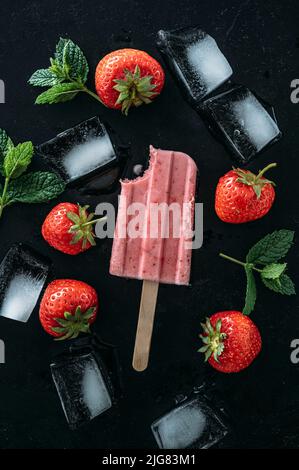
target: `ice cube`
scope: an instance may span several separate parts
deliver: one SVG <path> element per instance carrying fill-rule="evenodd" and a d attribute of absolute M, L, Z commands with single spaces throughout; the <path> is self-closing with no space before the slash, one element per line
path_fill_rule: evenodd
<path fill-rule="evenodd" d="M 281 137 L 281 133 L 278 127 L 273 109 L 265 104 L 262 100 L 256 97 L 249 89 L 242 85 L 236 85 L 225 92 L 204 101 L 201 106 L 202 115 L 206 118 L 209 125 L 212 129 L 224 142 L 237 162 L 243 164 L 248 162 L 254 158 L 257 154 L 271 144 L 275 142 Z M 265 108 L 269 107 L 269 111 Z"/>
<path fill-rule="evenodd" d="M 103 137 L 90 137 L 83 143 L 76 146 L 66 154 L 62 162 L 63 167 L 65 171 L 69 176 L 69 181 L 73 181 L 95 170 L 99 166 L 103 166 L 115 158 L 115 153 L 108 135 L 104 135 Z"/>
<path fill-rule="evenodd" d="M 113 345 L 107 343 L 103 341 L 94 333 L 86 335 L 81 335 L 80 337 L 73 340 L 69 340 L 67 344 L 67 350 L 71 355 L 85 352 L 91 352 L 98 362 L 103 365 L 104 368 L 107 375 L 107 379 L 110 384 L 110 390 L 113 396 L 113 401 L 116 402 L 118 397 L 122 396 L 122 389 L 121 370 L 117 348 Z M 62 344 L 63 351 L 65 352 L 65 346 Z M 57 343 L 54 348 L 57 352 Z"/>
<path fill-rule="evenodd" d="M 83 349 L 81 350 L 70 350 L 69 353 L 63 354 L 54 361 L 50 366 L 53 379 L 69 426 L 73 429 L 87 422 L 111 408 L 113 403 L 113 390 L 111 382 L 103 364 L 94 353 Z"/>
<path fill-rule="evenodd" d="M 0 266 L 0 316 L 23 322 L 27 322 L 38 301 L 40 295 L 47 278 L 49 270 L 49 263 L 45 258 L 29 247 L 23 244 L 17 244 L 12 246 L 4 258 Z"/>
<path fill-rule="evenodd" d="M 229 79 L 232 74 L 232 68 L 212 37 L 197 27 L 190 27 L 172 31 L 159 30 L 158 35 L 157 45 L 170 69 L 182 90 L 186 98 L 192 105 L 196 105 L 205 97 Z"/>
<path fill-rule="evenodd" d="M 110 408 L 112 406 L 112 402 L 106 386 L 98 368 L 98 367 L 93 358 L 90 358 L 90 363 L 85 365 L 85 369 L 83 373 L 82 386 L 82 391 L 83 401 L 86 405 L 90 413 L 90 417 L 93 418 Z"/>
<path fill-rule="evenodd" d="M 187 400 L 153 423 L 151 428 L 159 448 L 164 449 L 173 449 L 196 448 L 205 449 L 214 445 L 224 438 L 228 431 L 217 413 L 212 410 L 204 401 L 197 397 Z"/>
<path fill-rule="evenodd" d="M 108 188 L 119 179 L 119 170 L 123 167 L 124 161 L 128 156 L 128 147 L 120 144 L 115 134 L 109 126 L 101 122 L 98 117 L 94 117 L 77 125 L 76 126 L 61 133 L 49 141 L 38 146 L 37 150 L 46 160 L 49 166 L 60 175 L 67 184 L 87 189 L 91 192 Z"/>

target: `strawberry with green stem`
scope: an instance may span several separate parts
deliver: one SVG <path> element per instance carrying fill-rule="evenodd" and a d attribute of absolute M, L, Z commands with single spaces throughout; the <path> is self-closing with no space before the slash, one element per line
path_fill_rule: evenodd
<path fill-rule="evenodd" d="M 215 210 L 217 215 L 223 222 L 235 224 L 244 223 L 262 218 L 269 212 L 274 202 L 275 197 L 274 182 L 269 180 L 264 177 L 265 172 L 272 168 L 276 167 L 277 163 L 272 163 L 268 165 L 256 175 L 248 170 L 237 168 L 230 171 L 220 178 L 216 188 L 215 201 Z"/>
<path fill-rule="evenodd" d="M 94 213 L 89 213 L 88 210 L 89 206 L 82 207 L 78 204 L 63 202 L 54 207 L 47 216 L 42 226 L 42 233 L 43 237 L 48 243 L 52 247 L 66 254 L 72 255 L 76 255 L 87 250 L 92 246 L 96 245 L 94 237 L 93 226 L 99 222 L 103 223 L 106 221 L 106 217 L 94 219 Z"/>
<path fill-rule="evenodd" d="M 224 311 L 217 313 L 206 319 L 206 323 L 202 323 L 203 332 L 200 337 L 204 345 L 198 351 L 205 354 L 205 359 L 212 367 L 221 372 L 228 373 L 233 373 L 238 372 L 248 367 L 258 355 L 261 349 L 261 336 L 258 329 L 251 319 L 240 312 L 236 311 Z"/>
<path fill-rule="evenodd" d="M 121 109 L 123 113 L 127 115 L 131 107 L 138 107 L 144 104 L 149 104 L 160 94 L 163 87 L 165 78 L 163 69 L 159 63 L 152 57 L 144 51 L 127 48 L 114 51 L 106 55 L 98 64 L 95 76 L 96 90 L 102 102 L 108 107 L 114 109 Z"/>
<path fill-rule="evenodd" d="M 90 333 L 90 326 L 95 320 L 97 315 L 99 302 L 96 291 L 89 285 L 81 281 L 69 279 L 59 279 L 52 282 L 47 286 L 40 305 L 39 317 L 44 330 L 58 340 L 71 339 L 75 338 L 81 333 Z"/>

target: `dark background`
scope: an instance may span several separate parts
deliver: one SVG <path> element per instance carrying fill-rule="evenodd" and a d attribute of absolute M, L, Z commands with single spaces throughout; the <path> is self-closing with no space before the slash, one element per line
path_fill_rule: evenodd
<path fill-rule="evenodd" d="M 131 363 L 141 288 L 141 283 L 113 277 L 108 274 L 111 240 L 99 242 L 97 247 L 78 257 L 69 257 L 51 249 L 41 238 L 40 227 L 48 211 L 56 204 L 14 206 L 6 210 L 0 224 L 0 258 L 15 241 L 27 242 L 52 259 L 54 277 L 81 279 L 95 286 L 100 296 L 100 311 L 95 329 L 105 340 L 118 345 L 123 369 L 124 397 L 118 406 L 79 430 L 72 432 L 68 428 L 50 376 L 49 363 L 56 344 L 40 327 L 37 308 L 27 324 L 1 319 L 0 336 L 6 343 L 6 364 L 0 366 L 0 448 L 152 448 L 156 445 L 149 424 L 172 406 L 174 397 L 203 382 L 209 383 L 215 401 L 224 405 L 234 432 L 220 447 L 297 447 L 299 443 L 299 367 L 290 362 L 290 341 L 299 336 L 298 299 L 279 296 L 258 284 L 258 300 L 252 318 L 260 329 L 263 340 L 262 353 L 248 369 L 236 375 L 226 375 L 214 372 L 198 354 L 200 323 L 206 315 L 225 309 L 243 309 L 245 278 L 240 268 L 219 258 L 219 250 L 243 259 L 251 245 L 267 233 L 279 228 L 297 229 L 299 223 L 298 204 L 298 108 L 290 100 L 290 81 L 298 77 L 299 15 L 295 1 L 170 0 L 162 1 L 52 1 L 4 0 L 0 8 L 0 77 L 6 83 L 6 104 L 0 105 L 0 124 L 16 142 L 31 139 L 38 144 L 83 120 L 98 114 L 104 117 L 124 139 L 132 142 L 134 161 L 141 164 L 147 157 L 148 145 L 184 151 L 196 160 L 200 173 L 199 199 L 204 203 L 204 246 L 193 254 L 192 287 L 160 286 L 150 365 L 142 375 L 132 370 Z M 155 35 L 159 28 L 170 29 L 197 23 L 215 38 L 234 69 L 234 81 L 245 84 L 275 106 L 279 123 L 284 135 L 283 139 L 249 166 L 255 171 L 273 160 L 280 164 L 270 175 L 277 182 L 277 199 L 271 213 L 262 220 L 241 226 L 225 225 L 216 217 L 213 206 L 215 187 L 219 177 L 231 168 L 231 161 L 226 151 L 210 135 L 199 117 L 184 101 L 167 71 L 164 93 L 150 106 L 133 110 L 127 119 L 118 112 L 106 109 L 87 96 L 80 96 L 70 103 L 39 107 L 32 104 L 39 90 L 25 83 L 34 70 L 47 66 L 59 36 L 70 37 L 81 46 L 90 63 L 90 84 L 93 88 L 93 73 L 99 59 L 111 50 L 126 47 L 141 48 L 161 60 L 155 46 Z M 60 199 L 90 204 L 94 208 L 99 201 L 116 200 L 117 196 L 79 197 L 75 191 L 68 191 Z M 290 275 L 298 282 L 298 249 L 296 244 L 288 257 Z"/>

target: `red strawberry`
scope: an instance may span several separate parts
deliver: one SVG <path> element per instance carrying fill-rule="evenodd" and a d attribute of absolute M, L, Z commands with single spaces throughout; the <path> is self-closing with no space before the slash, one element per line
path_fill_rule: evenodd
<path fill-rule="evenodd" d="M 42 228 L 42 234 L 45 240 L 54 248 L 67 254 L 76 255 L 90 248 L 91 246 L 96 244 L 94 240 L 94 235 L 92 226 L 99 220 L 93 220 L 94 213 L 87 214 L 88 206 L 81 207 L 81 205 L 69 203 L 60 203 L 51 210 L 44 222 Z"/>
<path fill-rule="evenodd" d="M 225 373 L 238 372 L 248 367 L 260 352 L 261 348 L 261 337 L 258 329 L 249 317 L 237 311 L 223 311 L 213 315 L 202 325 L 204 332 L 200 337 L 203 341 L 204 345 L 199 351 L 205 353 L 205 360 L 209 362 L 211 366 L 220 371 Z"/>
<path fill-rule="evenodd" d="M 108 107 L 114 109 L 120 109 L 127 115 L 131 106 L 139 106 L 144 103 L 149 104 L 161 91 L 163 87 L 165 78 L 164 72 L 160 64 L 152 57 L 144 51 L 132 49 L 120 49 L 107 54 L 98 64 L 95 76 L 95 84 L 97 93 L 101 101 Z"/>
<path fill-rule="evenodd" d="M 272 163 L 265 168 L 256 175 L 247 170 L 239 169 L 233 169 L 220 178 L 216 189 L 215 202 L 215 209 L 218 216 L 222 221 L 235 224 L 243 223 L 261 218 L 266 215 L 271 208 L 275 198 L 274 182 L 268 180 L 263 177 L 264 173 L 269 169 L 276 166 L 276 163 Z"/>
<path fill-rule="evenodd" d="M 96 291 L 89 285 L 81 281 L 66 279 L 60 280 L 55 280 L 49 284 L 41 301 L 39 315 L 41 324 L 46 332 L 60 340 L 65 339 L 76 338 L 80 332 L 89 333 L 89 325 L 95 321 L 98 309 L 98 297 Z"/>

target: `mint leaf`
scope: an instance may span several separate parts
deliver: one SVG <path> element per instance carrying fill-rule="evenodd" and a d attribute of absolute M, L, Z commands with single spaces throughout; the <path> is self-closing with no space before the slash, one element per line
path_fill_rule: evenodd
<path fill-rule="evenodd" d="M 1 129 L 0 130 L 0 153 L 5 156 L 8 151 L 12 146 L 13 148 L 13 143 L 11 139 L 7 134 L 5 130 Z"/>
<path fill-rule="evenodd" d="M 62 81 L 69 81 L 70 77 L 69 76 L 69 66 L 66 65 L 64 59 L 64 49 L 69 39 L 65 39 L 61 38 L 56 46 L 56 51 L 54 55 L 54 59 L 51 58 L 50 61 L 51 64 L 50 69 L 58 77 L 62 79 Z"/>
<path fill-rule="evenodd" d="M 35 102 L 37 104 L 50 104 L 69 101 L 73 99 L 78 93 L 78 92 L 82 91 L 82 85 L 75 83 L 62 83 L 57 85 L 56 85 L 49 89 L 44 92 L 38 96 Z"/>
<path fill-rule="evenodd" d="M 56 46 L 55 58 L 55 62 L 63 68 L 64 64 L 64 49 L 69 39 L 60 38 L 59 41 Z"/>
<path fill-rule="evenodd" d="M 282 229 L 267 235 L 253 246 L 249 251 L 246 258 L 247 263 L 263 264 L 267 264 L 274 263 L 282 258 L 286 255 L 292 244 L 294 236 L 294 232 L 290 230 Z"/>
<path fill-rule="evenodd" d="M 11 182 L 7 196 L 7 200 L 8 204 L 12 204 L 13 202 L 30 203 L 43 203 L 55 198 L 65 190 L 65 183 L 55 173 L 47 172 L 30 172 Z"/>
<path fill-rule="evenodd" d="M 38 70 L 32 75 L 28 81 L 32 86 L 51 87 L 36 98 L 35 104 L 50 104 L 64 102 L 72 100 L 80 91 L 85 92 L 91 96 L 99 102 L 103 104 L 97 94 L 90 90 L 85 85 L 88 77 L 89 69 L 87 60 L 83 52 L 78 45 L 74 43 L 71 39 L 60 38 L 56 46 L 56 50 L 54 54 L 54 58 L 50 58 L 50 65 L 48 69 L 42 69 Z"/>
<path fill-rule="evenodd" d="M 46 87 L 47 86 L 52 86 L 60 83 L 63 79 L 58 77 L 52 70 L 48 69 L 40 69 L 33 73 L 33 74 L 28 81 L 28 83 L 34 86 Z"/>
<path fill-rule="evenodd" d="M 288 275 L 284 274 L 280 274 L 282 275 L 278 278 L 274 279 L 267 279 L 262 277 L 262 280 L 265 286 L 271 290 L 277 293 L 285 295 L 292 295 L 296 294 L 295 287 L 293 282 Z"/>
<path fill-rule="evenodd" d="M 54 61 L 51 61 L 52 69 L 61 74 L 61 69 L 63 70 L 64 74 L 66 80 L 70 79 L 78 81 L 81 83 L 85 83 L 87 79 L 88 75 L 89 69 L 88 63 L 86 58 L 79 46 L 74 43 L 71 39 L 60 38 L 59 42 L 56 46 L 56 50 L 55 57 Z"/>
<path fill-rule="evenodd" d="M 7 134 L 5 130 L 1 129 L 0 130 L 0 171 L 3 176 L 4 176 L 3 167 L 4 158 L 9 150 L 13 147 L 13 143 L 11 139 Z"/>
<path fill-rule="evenodd" d="M 67 40 L 64 45 L 63 52 L 63 61 L 64 69 L 68 69 L 68 74 L 71 79 L 79 81 L 82 83 L 86 82 L 88 76 L 89 68 L 87 60 L 82 51 L 79 47 L 70 40 Z"/>
<path fill-rule="evenodd" d="M 21 174 L 25 172 L 28 166 L 31 162 L 32 156 L 34 151 L 32 142 L 29 141 L 24 143 L 19 144 L 15 147 L 10 148 L 7 153 L 4 159 L 3 166 L 3 171 L 5 177 L 13 179 L 18 178 Z"/>
<path fill-rule="evenodd" d="M 49 68 L 50 72 L 51 72 L 57 77 L 58 81 L 58 83 L 61 83 L 65 81 L 69 81 L 68 70 L 68 69 L 65 70 L 64 68 L 57 63 L 57 61 L 51 58 L 50 60 L 51 64 L 51 65 Z"/>
<path fill-rule="evenodd" d="M 269 279 L 276 279 L 280 277 L 280 276 L 285 270 L 287 266 L 287 263 L 279 263 L 277 264 L 273 263 L 264 267 L 261 273 L 262 278 Z"/>
<path fill-rule="evenodd" d="M 248 315 L 253 311 L 255 304 L 257 296 L 256 285 L 254 275 L 252 269 L 252 268 L 246 266 L 245 269 L 247 279 L 246 296 L 245 301 L 245 305 L 243 309 L 243 314 Z"/>

